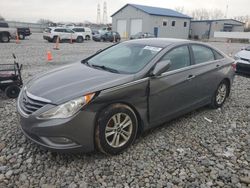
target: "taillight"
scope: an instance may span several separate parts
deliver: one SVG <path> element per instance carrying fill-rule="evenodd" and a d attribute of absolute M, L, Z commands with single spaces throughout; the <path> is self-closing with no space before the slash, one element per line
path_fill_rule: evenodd
<path fill-rule="evenodd" d="M 235 72 L 236 70 L 236 62 L 234 62 L 233 64 L 232 62 L 232 67 Z"/>

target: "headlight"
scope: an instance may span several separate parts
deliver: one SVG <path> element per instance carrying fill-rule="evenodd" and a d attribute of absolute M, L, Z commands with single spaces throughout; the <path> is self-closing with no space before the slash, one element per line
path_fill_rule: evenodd
<path fill-rule="evenodd" d="M 78 112 L 83 106 L 90 102 L 94 95 L 95 94 L 89 94 L 82 97 L 72 100 L 61 105 L 53 108 L 41 114 L 38 118 L 39 119 L 49 119 L 64 118 L 68 118 L 72 116 Z"/>
<path fill-rule="evenodd" d="M 234 57 L 235 60 L 240 60 L 240 56 L 237 55 L 237 53 Z"/>

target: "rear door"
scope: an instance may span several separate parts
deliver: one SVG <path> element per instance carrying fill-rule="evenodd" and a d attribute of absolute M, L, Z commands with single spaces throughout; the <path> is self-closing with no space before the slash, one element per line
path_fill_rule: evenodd
<path fill-rule="evenodd" d="M 171 60 L 171 66 L 169 70 L 161 75 L 157 77 L 151 77 L 150 82 L 149 106 L 150 124 L 155 125 L 159 123 L 159 121 L 163 121 L 185 111 L 192 103 L 194 99 L 193 90 L 195 87 L 192 80 L 193 76 L 193 72 L 191 64 L 191 56 L 190 51 L 188 45 L 183 45 L 174 48 L 168 52 L 163 56 L 161 60 Z"/>
<path fill-rule="evenodd" d="M 207 103 L 211 102 L 211 98 L 218 85 L 223 78 L 221 76 L 221 72 L 224 66 L 223 59 L 224 57 L 218 53 L 218 52 L 207 46 L 199 44 L 191 44 L 191 49 L 193 60 L 195 64 L 193 67 L 193 69 L 195 73 L 195 77 L 193 80 L 194 84 L 197 85 L 195 95 L 196 99 L 194 102 L 198 104 Z"/>
<path fill-rule="evenodd" d="M 72 37 L 72 39 L 76 39 L 76 34 L 70 29 L 65 29 L 65 39 L 70 40 Z"/>

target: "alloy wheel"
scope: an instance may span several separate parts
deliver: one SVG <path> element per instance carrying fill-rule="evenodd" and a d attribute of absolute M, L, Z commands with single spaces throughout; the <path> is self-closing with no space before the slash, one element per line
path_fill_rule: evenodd
<path fill-rule="evenodd" d="M 133 128 L 133 124 L 131 119 L 127 114 L 123 113 L 118 113 L 114 115 L 113 115 L 108 122 L 105 129 L 105 137 L 108 144 L 112 147 L 116 148 L 124 146 L 129 140 L 131 136 Z"/>
<path fill-rule="evenodd" d="M 219 105 L 223 103 L 226 97 L 227 93 L 227 88 L 226 83 L 225 85 L 224 83 L 220 85 L 217 91 L 216 100 L 217 104 Z"/>

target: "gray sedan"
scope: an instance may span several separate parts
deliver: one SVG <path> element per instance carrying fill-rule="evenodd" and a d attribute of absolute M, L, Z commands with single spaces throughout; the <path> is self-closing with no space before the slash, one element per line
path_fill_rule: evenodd
<path fill-rule="evenodd" d="M 17 103 L 20 120 L 21 129 L 26 136 L 36 143 L 49 149 L 57 151 L 83 151 L 88 152 L 96 149 L 107 154 L 118 154 L 131 145 L 138 134 L 179 116 L 206 105 L 216 108 L 221 107 L 229 95 L 234 75 L 232 64 L 234 60 L 225 55 L 220 51 L 205 44 L 186 40 L 170 39 L 141 39 L 120 43 L 101 51 L 79 62 L 51 71 L 32 79 L 21 91 Z"/>

